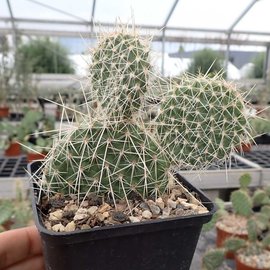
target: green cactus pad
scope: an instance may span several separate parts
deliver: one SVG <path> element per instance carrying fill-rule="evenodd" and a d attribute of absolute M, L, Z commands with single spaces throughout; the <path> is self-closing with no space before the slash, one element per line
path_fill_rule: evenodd
<path fill-rule="evenodd" d="M 169 165 L 156 143 L 143 127 L 134 124 L 118 123 L 108 123 L 102 126 L 98 123 L 94 123 L 90 128 L 88 123 L 85 123 L 66 134 L 54 147 L 47 163 L 46 175 L 46 179 L 49 179 L 47 185 L 51 191 L 57 192 L 85 194 L 92 192 L 103 195 L 107 193 L 111 194 L 114 198 L 127 198 L 131 192 L 135 192 L 144 197 L 152 195 L 157 196 L 166 189 L 168 178 L 167 169 Z"/>
<path fill-rule="evenodd" d="M 232 151 L 244 141 L 250 139 L 248 118 L 246 115 L 245 105 L 243 99 L 237 90 L 229 84 L 218 77 L 210 78 L 204 76 L 194 77 L 186 75 L 179 83 L 173 83 L 170 90 L 167 95 L 163 98 L 163 102 L 158 119 L 159 123 L 159 131 L 161 135 L 161 141 L 175 156 L 181 166 L 185 166 L 189 168 L 202 168 L 207 167 L 215 162 L 224 162 Z"/>
<path fill-rule="evenodd" d="M 219 268 L 222 264 L 224 260 L 225 250 L 223 249 L 215 249 L 208 251 L 204 256 L 203 258 L 202 267 L 203 270 L 215 270 Z"/>
<path fill-rule="evenodd" d="M 231 251 L 234 252 L 240 249 L 241 248 L 245 247 L 246 243 L 246 240 L 235 237 L 233 237 L 226 239 L 224 242 L 224 247 L 227 251 Z"/>
<path fill-rule="evenodd" d="M 247 173 L 245 174 L 244 174 L 240 177 L 239 182 L 241 190 L 242 189 L 247 189 L 250 184 L 252 180 L 251 175 Z"/>
<path fill-rule="evenodd" d="M 239 190 L 237 190 L 233 192 L 232 191 L 230 200 L 232 203 L 234 211 L 235 209 L 236 214 L 240 214 L 239 215 L 248 217 L 249 216 L 252 214 L 252 203 L 251 199 L 245 191 Z"/>
<path fill-rule="evenodd" d="M 138 36 L 129 33 L 125 30 L 120 30 L 118 32 L 106 35 L 100 39 L 98 47 L 93 52 L 92 64 L 90 67 L 90 71 L 91 81 L 93 89 L 96 93 L 98 99 L 103 107 L 109 108 L 109 113 L 113 113 L 114 116 L 130 116 L 138 111 L 141 106 L 142 99 L 148 87 L 151 68 L 149 56 L 149 48 Z"/>

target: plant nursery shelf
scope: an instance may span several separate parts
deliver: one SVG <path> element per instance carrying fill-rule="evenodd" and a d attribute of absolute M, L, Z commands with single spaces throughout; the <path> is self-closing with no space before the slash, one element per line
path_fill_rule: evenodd
<path fill-rule="evenodd" d="M 0 157 L 0 198 L 15 198 L 16 196 L 16 192 L 17 188 L 21 188 L 19 189 L 24 193 L 26 193 L 28 189 L 29 185 L 28 177 L 26 172 L 27 164 L 26 156 L 22 155 L 21 156 L 9 158 L 5 157 Z"/>
<path fill-rule="evenodd" d="M 262 172 L 263 168 L 255 162 L 247 159 L 241 155 L 233 154 L 231 158 L 231 161 L 226 164 L 216 167 L 212 166 L 207 170 L 195 171 L 181 171 L 180 173 L 190 181 L 194 185 L 204 190 L 217 190 L 222 189 L 235 188 L 239 187 L 239 179 L 241 175 L 245 173 L 249 173 L 252 177 L 252 181 L 251 186 L 260 186 L 262 183 Z"/>
<path fill-rule="evenodd" d="M 239 187 L 239 179 L 242 174 L 249 173 L 252 178 L 251 186 L 259 186 L 263 184 L 269 184 L 270 178 L 270 151 L 261 150 L 259 151 L 253 151 L 240 155 L 234 154 L 232 158 L 231 162 L 218 168 L 213 166 L 204 171 L 181 171 L 181 174 L 189 180 L 194 185 L 204 190 L 214 190 L 234 188 Z M 16 185 L 19 181 L 27 190 L 28 186 L 28 177 L 26 172 L 27 164 L 26 155 L 21 155 L 21 156 L 9 158 L 4 157 L 0 157 L 0 197 L 15 197 Z"/>
<path fill-rule="evenodd" d="M 262 185 L 270 185 L 270 150 L 257 150 L 259 151 L 254 151 L 245 153 L 243 156 L 246 160 L 253 162 L 259 165 L 261 169 L 261 181 Z"/>
<path fill-rule="evenodd" d="M 27 161 L 26 156 L 22 155 L 22 156 L 6 158 L 8 157 L 1 157 L 0 160 L 0 177 L 25 177 L 27 173 L 26 174 L 27 165 Z"/>

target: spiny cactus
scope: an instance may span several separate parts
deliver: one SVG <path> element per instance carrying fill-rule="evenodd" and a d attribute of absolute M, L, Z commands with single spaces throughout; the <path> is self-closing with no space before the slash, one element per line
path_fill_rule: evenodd
<path fill-rule="evenodd" d="M 207 167 L 215 162 L 224 162 L 229 156 L 236 146 L 240 146 L 243 141 L 248 141 L 252 138 L 249 133 L 250 129 L 246 109 L 243 98 L 235 88 L 217 76 L 211 78 L 204 76 L 193 77 L 186 74 L 179 83 L 172 82 L 171 89 L 163 99 L 163 101 L 158 119 L 161 138 L 163 144 L 167 145 L 168 151 L 174 153 L 181 166 L 189 168 L 198 168 Z"/>
<path fill-rule="evenodd" d="M 114 114 L 114 116 L 126 116 L 130 117 L 132 113 L 136 112 L 141 107 L 141 103 L 145 93 L 147 91 L 151 69 L 149 54 L 150 52 L 148 44 L 137 36 L 134 31 L 130 33 L 123 29 L 119 29 L 119 30 L 100 39 L 98 46 L 93 52 L 92 63 L 90 67 L 90 77 L 93 90 L 102 106 L 107 108 L 108 112 Z"/>
<path fill-rule="evenodd" d="M 160 116 L 149 123 L 144 123 L 141 112 L 146 97 L 151 93 L 152 77 L 151 65 L 149 59 L 149 46 L 135 34 L 122 28 L 112 34 L 106 35 L 100 39 L 98 46 L 93 52 L 93 59 L 90 69 L 91 92 L 88 100 L 96 102 L 95 113 L 88 106 L 86 115 L 81 114 L 81 123 L 76 123 L 65 131 L 61 129 L 59 135 L 45 161 L 42 187 L 48 191 L 70 193 L 77 193 L 79 198 L 93 192 L 102 195 L 109 194 L 113 200 L 118 198 L 127 200 L 130 194 L 134 192 L 145 198 L 151 195 L 157 196 L 166 190 L 171 179 L 171 166 L 177 163 L 203 166 L 217 160 L 223 160 L 228 157 L 230 151 L 246 136 L 248 123 L 244 113 L 244 104 L 240 95 L 218 78 L 209 79 L 205 77 L 193 78 L 187 77 L 178 84 L 167 84 L 164 79 L 165 88 L 171 89 L 164 97 Z"/>
<path fill-rule="evenodd" d="M 87 194 L 90 192 L 94 192 L 98 194 L 110 194 L 113 199 L 118 198 L 127 198 L 132 191 L 144 197 L 149 195 L 158 196 L 166 189 L 168 178 L 168 161 L 155 142 L 140 125 L 125 123 L 106 123 L 102 126 L 99 122 L 94 122 L 91 126 L 87 123 L 83 123 L 77 128 L 68 132 L 58 142 L 51 152 L 48 158 L 48 164 L 46 172 L 46 179 L 50 179 L 48 184 L 51 191 L 61 191 L 65 193 L 72 192 L 70 193 Z"/>

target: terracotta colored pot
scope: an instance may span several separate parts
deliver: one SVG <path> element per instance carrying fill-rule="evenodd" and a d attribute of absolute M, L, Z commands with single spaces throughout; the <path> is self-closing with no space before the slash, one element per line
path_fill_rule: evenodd
<path fill-rule="evenodd" d="M 5 150 L 5 156 L 17 156 L 21 154 L 21 145 L 19 143 L 15 142 L 13 143 L 11 143 L 9 147 Z"/>
<path fill-rule="evenodd" d="M 240 145 L 242 146 L 240 147 L 236 147 L 236 152 L 250 152 L 252 147 L 252 144 L 250 143 L 244 143 Z"/>
<path fill-rule="evenodd" d="M 44 159 L 45 155 L 46 154 L 38 153 L 27 153 L 27 162 L 29 163 L 36 160 L 40 160 Z"/>
<path fill-rule="evenodd" d="M 223 247 L 223 244 L 225 240 L 231 237 L 237 237 L 243 239 L 247 239 L 248 237 L 247 235 L 243 234 L 233 234 L 223 230 L 218 227 L 216 227 L 217 234 L 216 239 L 216 246 L 219 247 Z M 226 254 L 226 258 L 229 259 L 234 259 L 235 257 L 233 252 L 227 252 Z"/>
<path fill-rule="evenodd" d="M 270 270 L 267 268 L 256 268 L 249 266 L 245 264 L 241 261 L 239 259 L 236 255 L 235 258 L 236 266 L 236 270 Z"/>
<path fill-rule="evenodd" d="M 9 115 L 9 107 L 0 107 L 0 118 L 7 118 Z"/>

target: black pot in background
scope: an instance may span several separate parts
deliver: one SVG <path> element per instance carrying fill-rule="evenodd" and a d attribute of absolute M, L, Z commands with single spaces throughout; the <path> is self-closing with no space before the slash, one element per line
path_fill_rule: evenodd
<path fill-rule="evenodd" d="M 43 225 L 40 211 L 36 203 L 36 192 L 32 192 L 33 196 L 32 204 L 35 218 L 36 225 L 41 235 L 46 265 L 47 270 L 124 270 L 188 270 L 190 266 L 196 247 L 201 230 L 203 224 L 208 222 L 215 211 L 215 206 L 203 193 L 194 187 L 179 175 L 176 177 L 191 191 L 196 192 L 203 203 L 208 208 L 209 213 L 198 215 L 172 218 L 160 220 L 154 220 L 138 223 L 134 223 L 97 228 L 72 232 L 60 233 L 47 230 Z M 29 170 L 32 174 L 36 172 L 40 165 L 40 162 L 34 162 L 29 165 Z"/>
<path fill-rule="evenodd" d="M 263 134 L 254 138 L 255 143 L 258 144 L 270 144 L 270 134 L 266 133 L 264 134 Z"/>

